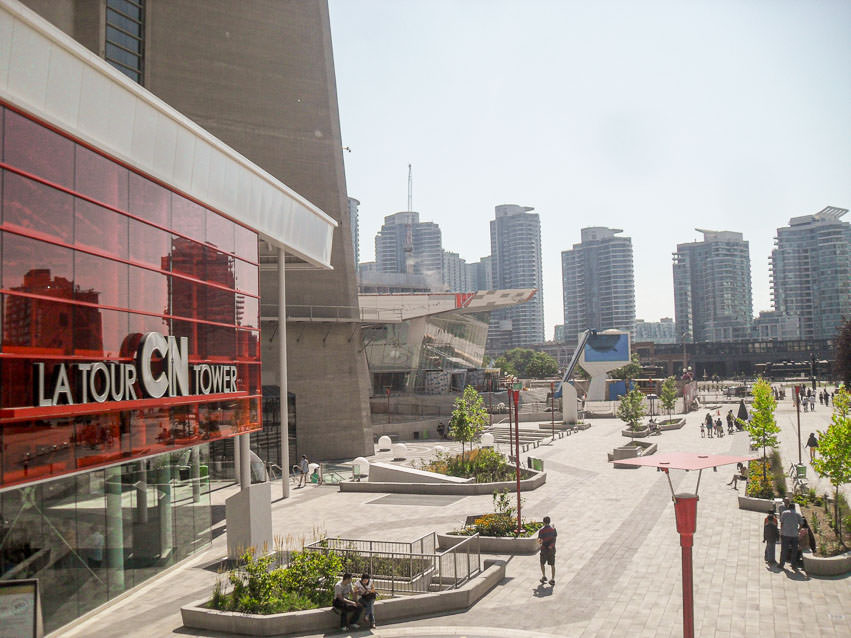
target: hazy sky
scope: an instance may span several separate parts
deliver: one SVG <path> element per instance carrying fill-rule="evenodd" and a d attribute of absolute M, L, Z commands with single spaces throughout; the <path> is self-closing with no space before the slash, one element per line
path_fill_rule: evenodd
<path fill-rule="evenodd" d="M 442 228 L 444 248 L 473 261 L 490 253 L 489 222 L 498 203 L 533 206 L 541 216 L 545 314 L 548 340 L 555 324 L 562 322 L 561 252 L 579 241 L 581 227 L 596 225 L 620 228 L 634 241 L 637 317 L 652 321 L 673 314 L 671 255 L 677 244 L 701 238 L 694 228 L 741 231 L 750 243 L 754 313 L 770 308 L 768 259 L 776 230 L 794 216 L 816 212 L 827 205 L 851 208 L 851 1 L 671 1 L 329 0 L 341 120 L 349 195 L 360 200 L 361 261 L 373 259 L 374 237 L 385 215 L 407 209 L 407 164 L 414 165 L 413 209 Z"/>

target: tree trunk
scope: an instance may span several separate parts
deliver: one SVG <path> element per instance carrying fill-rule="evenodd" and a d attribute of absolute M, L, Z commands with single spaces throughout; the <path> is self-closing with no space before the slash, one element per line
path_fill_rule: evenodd
<path fill-rule="evenodd" d="M 838 484 L 835 488 L 835 498 L 834 502 L 835 514 L 835 527 L 837 535 L 837 538 L 841 544 L 842 542 L 842 528 L 841 521 L 839 515 L 839 487 Z"/>

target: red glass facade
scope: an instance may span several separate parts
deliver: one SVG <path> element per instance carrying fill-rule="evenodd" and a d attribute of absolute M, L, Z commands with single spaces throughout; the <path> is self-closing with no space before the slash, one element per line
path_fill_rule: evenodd
<path fill-rule="evenodd" d="M 257 234 L 31 118 L 0 104 L 0 304 L 2 335 L 0 346 L 0 486 L 6 486 L 157 454 L 260 428 L 260 374 Z M 141 335 L 154 331 L 166 336 L 188 337 L 190 366 L 205 363 L 237 367 L 237 392 L 149 399 L 137 388 L 138 400 L 37 407 L 35 363 L 44 363 L 44 378 L 50 378 L 61 364 L 100 362 L 133 363 Z M 70 375 L 73 397 L 80 379 Z"/>

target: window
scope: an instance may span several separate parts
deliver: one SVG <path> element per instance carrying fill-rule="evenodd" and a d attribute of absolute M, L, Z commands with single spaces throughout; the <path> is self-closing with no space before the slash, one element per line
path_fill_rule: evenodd
<path fill-rule="evenodd" d="M 144 36 L 144 7 L 143 0 L 107 0 L 106 17 L 105 50 L 105 57 L 107 61 L 120 71 L 138 83 L 143 84 Z"/>

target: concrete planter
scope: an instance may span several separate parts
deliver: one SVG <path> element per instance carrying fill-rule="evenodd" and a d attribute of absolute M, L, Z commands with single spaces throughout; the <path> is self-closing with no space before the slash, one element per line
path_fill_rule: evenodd
<path fill-rule="evenodd" d="M 739 509 L 766 513 L 774 511 L 775 504 L 773 500 L 769 499 L 764 499 L 745 496 L 739 496 L 738 501 Z"/>
<path fill-rule="evenodd" d="M 630 428 L 622 429 L 621 433 L 624 437 L 633 438 L 640 438 L 647 437 L 650 432 L 649 427 L 644 427 L 637 430 L 634 430 Z"/>
<path fill-rule="evenodd" d="M 665 431 L 674 430 L 682 428 L 685 424 L 685 418 L 680 418 L 671 423 L 658 426 L 660 430 Z"/>
<path fill-rule="evenodd" d="M 575 429 L 580 430 L 586 430 L 590 428 L 591 424 L 586 422 L 584 423 L 578 423 L 574 425 Z"/>
<path fill-rule="evenodd" d="M 526 555 L 536 553 L 538 549 L 537 536 L 515 538 L 509 537 L 490 537 L 479 535 L 479 542 L 480 552 L 494 554 Z M 437 539 L 440 550 L 444 550 L 458 544 L 470 537 L 448 533 L 437 533 Z"/>
<path fill-rule="evenodd" d="M 185 606 L 180 610 L 184 627 L 220 633 L 255 636 L 273 636 L 285 634 L 312 634 L 335 630 L 339 625 L 339 616 L 329 608 L 265 615 L 218 611 L 204 607 L 209 599 L 204 599 Z M 457 589 L 376 601 L 374 608 L 377 620 L 382 623 L 414 618 L 419 616 L 440 615 L 468 609 L 485 595 L 505 577 L 505 561 L 486 560 L 481 574 Z"/>
<path fill-rule="evenodd" d="M 846 553 L 831 557 L 819 557 L 815 556 L 810 552 L 803 552 L 804 564 L 804 569 L 809 576 L 836 576 L 846 574 L 851 572 L 851 551 Z"/>
<path fill-rule="evenodd" d="M 626 445 L 614 448 L 612 452 L 608 454 L 608 460 L 614 463 L 614 467 L 620 469 L 636 469 L 638 466 L 616 463 L 620 460 L 650 455 L 657 451 L 657 444 L 641 441 L 633 441 Z"/>

